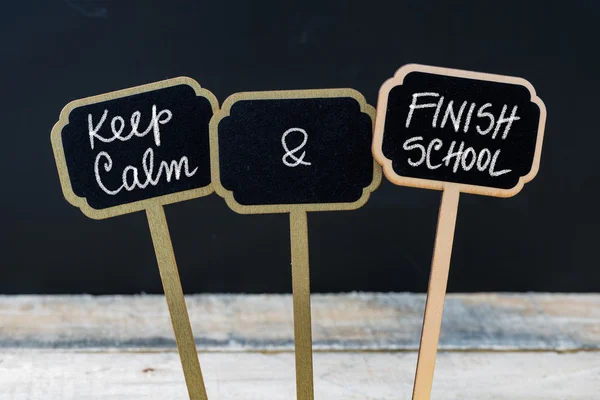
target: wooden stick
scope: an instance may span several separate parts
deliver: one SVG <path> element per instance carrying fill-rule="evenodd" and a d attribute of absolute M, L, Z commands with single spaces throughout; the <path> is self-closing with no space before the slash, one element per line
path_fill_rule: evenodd
<path fill-rule="evenodd" d="M 291 211 L 290 216 L 290 230 L 293 292 L 294 326 L 297 400 L 314 400 L 313 373 L 312 346 L 310 291 L 309 254 L 308 246 L 307 211 Z"/>
<path fill-rule="evenodd" d="M 164 210 L 160 204 L 146 210 L 150 229 L 162 282 L 170 315 L 180 358 L 182 365 L 190 400 L 207 400 L 207 396 L 196 348 L 181 284 Z"/>
<path fill-rule="evenodd" d="M 413 391 L 413 400 L 426 400 L 430 399 L 440 332 L 452 250 L 458 206 L 460 192 L 457 186 L 449 186 L 443 192 L 439 213 L 436 237 L 428 290 L 422 332 Z"/>

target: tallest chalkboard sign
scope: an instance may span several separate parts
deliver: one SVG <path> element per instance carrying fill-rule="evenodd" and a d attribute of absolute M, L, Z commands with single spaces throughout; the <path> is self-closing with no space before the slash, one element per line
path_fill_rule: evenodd
<path fill-rule="evenodd" d="M 407 65 L 396 72 L 395 76 L 384 83 L 380 89 L 373 145 L 374 158 L 382 165 L 386 178 L 398 185 L 443 190 L 433 257 L 413 395 L 413 400 L 428 400 L 430 396 L 450 262 L 460 192 L 501 197 L 516 195 L 538 173 L 547 110 L 530 83 L 521 78 L 418 65 Z"/>

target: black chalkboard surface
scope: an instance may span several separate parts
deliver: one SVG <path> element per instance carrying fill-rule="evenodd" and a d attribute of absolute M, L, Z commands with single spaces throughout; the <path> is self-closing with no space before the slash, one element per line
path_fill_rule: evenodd
<path fill-rule="evenodd" d="M 537 174 L 545 120 L 545 107 L 528 81 L 518 78 L 416 65 L 409 65 L 400 69 L 395 76 L 383 85 L 380 94 L 374 151 L 384 166 L 385 174 L 395 183 L 443 190 L 444 183 L 455 183 L 460 185 L 460 191 L 506 197 L 514 195 Z"/>
<path fill-rule="evenodd" d="M 165 204 L 209 194 L 212 190 L 211 181 L 208 126 L 217 104 L 213 95 L 188 78 L 177 78 L 76 101 L 66 106 L 52 134 L 53 144 L 65 196 L 72 203 L 80 207 L 89 217 L 102 218 L 144 209 L 149 201 L 158 204 Z"/>
<path fill-rule="evenodd" d="M 238 93 L 228 98 L 223 104 L 222 111 L 211 123 L 211 133 L 214 164 L 213 174 L 218 193 L 223 196 L 235 211 L 248 213 L 261 212 L 287 212 L 295 205 L 306 211 L 357 208 L 366 202 L 370 193 L 376 188 L 380 180 L 380 168 L 374 162 L 371 151 L 374 110 L 357 91 L 349 89 Z"/>

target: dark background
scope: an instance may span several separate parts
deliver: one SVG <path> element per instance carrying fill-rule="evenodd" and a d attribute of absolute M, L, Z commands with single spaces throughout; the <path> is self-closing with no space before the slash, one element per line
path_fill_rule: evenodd
<path fill-rule="evenodd" d="M 99 221 L 90 220 L 63 199 L 50 144 L 50 131 L 64 105 L 70 100 L 182 75 L 190 76 L 215 94 L 220 102 L 237 91 L 349 87 L 360 90 L 374 106 L 379 86 L 404 63 L 419 63 L 518 76 L 531 80 L 549 110 L 540 174 L 515 197 L 508 199 L 461 195 L 449 286 L 449 291 L 600 291 L 600 270 L 597 259 L 600 219 L 597 203 L 600 190 L 598 104 L 600 62 L 597 49 L 600 2 L 591 1 L 485 2 L 413 1 L 304 1 L 301 5 L 283 1 L 187 1 L 37 1 L 4 3 L 0 31 L 0 67 L 2 71 L 0 170 L 2 174 L 0 253 L 0 293 L 130 293 L 162 291 L 145 215 L 141 212 Z M 440 196 L 440 192 L 393 186 L 385 181 L 364 208 L 356 211 L 309 214 L 310 255 L 313 291 L 422 291 L 426 289 Z M 238 215 L 229 210 L 224 201 L 215 195 L 166 207 L 184 288 L 188 292 L 289 292 L 291 288 L 287 215 Z"/>

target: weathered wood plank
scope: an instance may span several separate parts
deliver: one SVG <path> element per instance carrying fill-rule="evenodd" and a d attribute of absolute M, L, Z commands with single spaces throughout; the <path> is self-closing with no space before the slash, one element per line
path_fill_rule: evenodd
<path fill-rule="evenodd" d="M 178 355 L 174 352 L 142 353 L 100 352 L 96 353 L 76 352 L 70 350 L 4 349 L 0 354 L 0 399 L 23 400 L 44 400 L 183 399 L 187 397 Z M 600 392 L 600 365 L 597 353 L 586 352 L 562 354 L 549 352 L 530 353 L 441 352 L 438 359 L 432 399 L 455 400 L 582 400 L 597 399 Z M 355 400 L 410 399 L 416 356 L 415 352 L 387 353 L 325 353 L 315 353 L 315 398 L 327 400 Z M 214 400 L 289 400 L 295 398 L 294 359 L 292 353 L 200 353 L 209 399 Z"/>
<path fill-rule="evenodd" d="M 20 347 L 35 348 L 104 348 L 157 349 L 176 348 L 164 296 L 0 296 L 0 348 Z M 600 295 L 526 294 L 452 294 L 447 297 L 440 346 L 441 350 L 546 350 L 559 351 L 600 350 Z M 317 351 L 334 350 L 417 350 L 425 297 L 419 294 L 365 294 L 316 295 L 312 297 L 314 347 Z M 222 351 L 293 350 L 292 304 L 290 295 L 195 295 L 186 297 L 197 344 L 200 350 Z"/>

